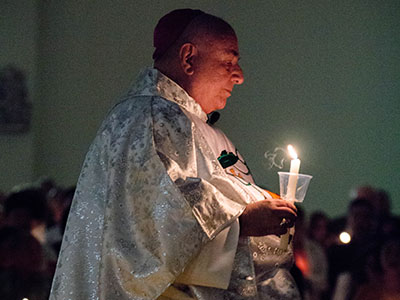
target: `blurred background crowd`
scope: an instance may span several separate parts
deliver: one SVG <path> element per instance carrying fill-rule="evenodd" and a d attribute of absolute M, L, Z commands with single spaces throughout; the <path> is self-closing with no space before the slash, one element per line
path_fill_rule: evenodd
<path fill-rule="evenodd" d="M 74 187 L 63 188 L 58 186 L 51 180 L 44 180 L 38 184 L 27 187 L 20 187 L 8 194 L 0 193 L 0 299 L 9 300 L 37 300 L 48 299 L 50 289 L 64 230 L 75 189 Z"/>
<path fill-rule="evenodd" d="M 400 223 L 400 218 L 391 213 L 391 199 L 385 191 L 369 186 L 360 186 L 349 203 L 346 215 L 332 218 L 322 211 L 308 212 L 300 207 L 293 244 L 295 263 L 292 269 L 292 273 L 305 300 L 331 299 L 335 300 L 360 299 L 400 299 Z M 15 300 L 42 300 L 48 297 L 66 222 L 74 193 L 76 187 L 60 188 L 53 180 L 44 180 L 39 183 L 28 187 L 21 187 L 8 194 L 0 193 L 0 299 Z"/>

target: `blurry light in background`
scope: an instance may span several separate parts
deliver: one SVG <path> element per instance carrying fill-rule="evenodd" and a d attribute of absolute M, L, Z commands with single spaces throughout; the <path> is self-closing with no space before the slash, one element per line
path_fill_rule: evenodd
<path fill-rule="evenodd" d="M 339 238 L 341 243 L 346 244 L 347 244 L 351 241 L 351 237 L 349 233 L 345 232 L 341 232 L 343 233 L 340 233 Z"/>

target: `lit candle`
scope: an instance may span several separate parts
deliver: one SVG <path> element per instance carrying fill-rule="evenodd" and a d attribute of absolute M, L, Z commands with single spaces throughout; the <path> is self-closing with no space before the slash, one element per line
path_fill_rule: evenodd
<path fill-rule="evenodd" d="M 292 145 L 288 145 L 288 150 L 289 154 L 292 158 L 290 166 L 290 172 L 286 196 L 286 200 L 293 201 L 297 199 L 295 197 L 296 193 L 296 188 L 297 184 L 300 165 L 300 161 L 297 156 L 297 154 L 295 150 Z M 290 228 L 285 234 L 281 236 L 280 244 L 280 248 L 284 250 L 286 250 L 288 247 L 290 235 Z"/>
<path fill-rule="evenodd" d="M 291 200 L 295 200 L 297 180 L 298 180 L 298 176 L 300 165 L 300 161 L 297 156 L 297 154 L 295 150 L 292 145 L 288 145 L 288 150 L 289 154 L 292 158 L 290 166 L 290 173 L 287 190 L 287 194 L 286 199 Z"/>

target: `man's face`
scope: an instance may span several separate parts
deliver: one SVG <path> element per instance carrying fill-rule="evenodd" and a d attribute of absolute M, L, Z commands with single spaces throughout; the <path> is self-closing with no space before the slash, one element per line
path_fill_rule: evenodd
<path fill-rule="evenodd" d="M 222 36 L 224 37 L 206 39 L 204 43 L 196 45 L 199 54 L 193 58 L 193 63 L 194 73 L 191 77 L 191 83 L 189 93 L 201 106 L 203 110 L 207 113 L 224 108 L 226 104 L 227 98 L 231 96 L 234 85 L 243 83 L 243 73 L 238 63 L 239 57 L 239 52 L 237 39 L 235 35 Z"/>

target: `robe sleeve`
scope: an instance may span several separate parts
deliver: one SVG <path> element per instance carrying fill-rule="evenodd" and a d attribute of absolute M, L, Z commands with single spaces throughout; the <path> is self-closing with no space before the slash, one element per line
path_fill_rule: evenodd
<path fill-rule="evenodd" d="M 83 299 L 156 299 L 177 277 L 199 252 L 203 245 L 232 223 L 241 213 L 246 206 L 240 196 L 236 195 L 229 180 L 215 170 L 215 163 L 207 159 L 205 152 L 193 131 L 192 123 L 177 105 L 157 97 L 140 97 L 134 101 L 127 101 L 118 105 L 111 113 L 98 134 L 88 154 L 78 183 L 76 196 L 72 207 L 53 285 L 51 299 Z"/>
<path fill-rule="evenodd" d="M 186 202 L 190 205 L 193 214 L 208 237 L 212 239 L 241 213 L 248 201 L 249 196 L 243 194 L 242 189 L 234 184 L 222 168 L 206 142 L 207 137 L 196 131 L 196 127 L 177 105 L 167 101 L 163 101 L 152 106 L 153 134 L 154 146 L 171 180 L 179 190 Z"/>

